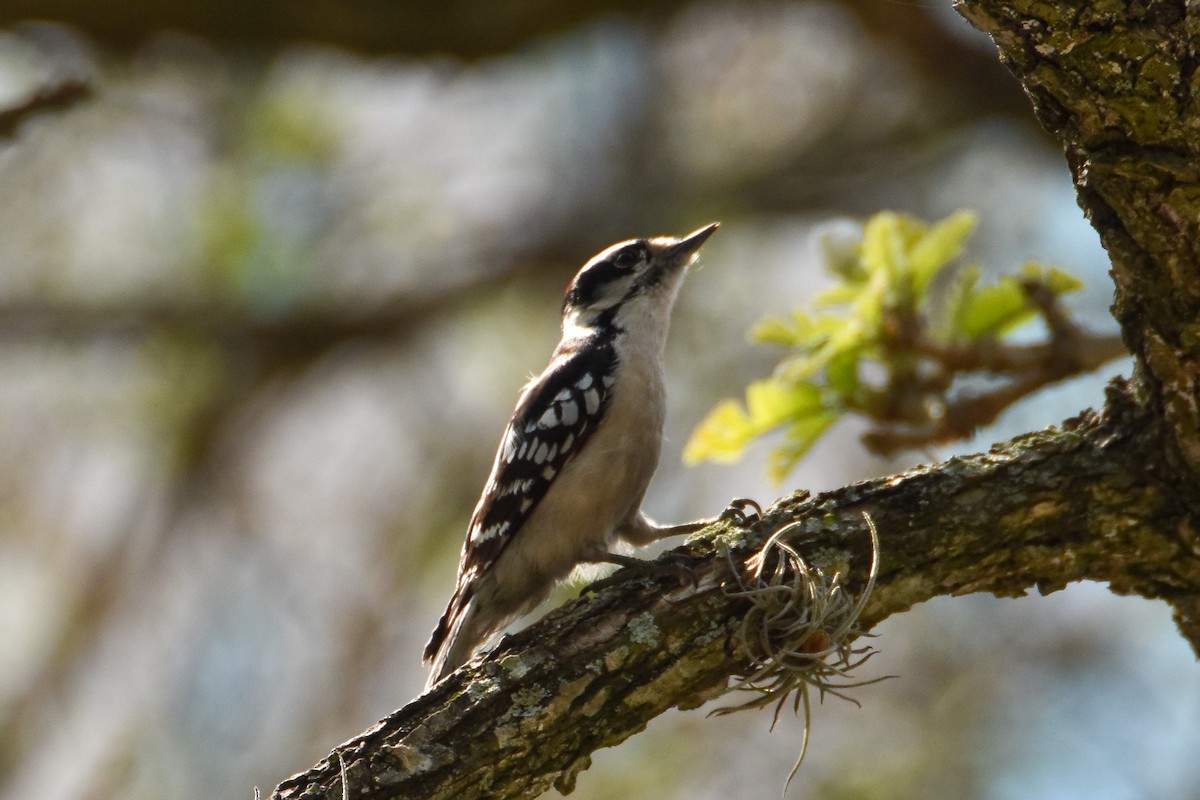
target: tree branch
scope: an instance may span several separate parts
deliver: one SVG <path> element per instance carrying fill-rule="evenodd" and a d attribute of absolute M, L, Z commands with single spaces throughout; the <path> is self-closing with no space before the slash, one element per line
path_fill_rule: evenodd
<path fill-rule="evenodd" d="M 1034 587 L 1045 593 L 1082 579 L 1107 580 L 1115 591 L 1165 599 L 1174 604 L 1181 631 L 1200 652 L 1200 521 L 1196 497 L 1180 497 L 1165 481 L 1157 421 L 1123 386 L 1115 386 L 1104 414 L 1089 412 L 1054 429 L 1024 436 L 982 454 L 859 484 L 811 498 L 803 494 L 780 500 L 751 531 L 736 531 L 724 525 L 688 545 L 699 580 L 695 588 L 630 574 L 505 639 L 488 655 L 338 749 L 355 798 L 533 798 L 553 786 L 568 790 L 594 750 L 622 742 L 670 707 L 692 708 L 723 692 L 731 676 L 744 675 L 749 663 L 734 634 L 747 603 L 725 593 L 732 580 L 727 555 L 740 564 L 786 523 L 803 521 L 803 533 L 792 542 L 814 563 L 827 571 L 846 564 L 848 587 L 860 590 L 872 555 L 861 512 L 868 511 L 880 531 L 881 561 L 876 587 L 860 623 L 866 628 L 935 596 L 983 591 L 1014 597 Z M 340 769 L 336 758 L 282 783 L 273 798 L 341 798 Z"/>
<path fill-rule="evenodd" d="M 1120 337 L 1092 333 L 1078 326 L 1060 307 L 1057 296 L 1049 287 L 1028 279 L 1022 287 L 1040 313 L 1050 335 L 1048 341 L 1035 344 L 1014 344 L 999 340 L 946 345 L 933 340 L 925 331 L 925 322 L 915 315 L 896 324 L 901 334 L 884 346 L 891 348 L 882 361 L 888 365 L 888 378 L 866 407 L 885 411 L 872 413 L 874 425 L 860 437 L 869 451 L 887 456 L 903 450 L 944 444 L 970 437 L 977 430 L 994 422 L 1006 409 L 1049 384 L 1096 369 L 1128 353 Z M 1008 382 L 992 390 L 973 393 L 954 390 L 957 377 L 971 372 L 1006 376 Z M 893 369 L 890 364 L 907 362 L 907 368 Z M 922 363 L 911 363 L 913 353 L 922 359 Z"/>

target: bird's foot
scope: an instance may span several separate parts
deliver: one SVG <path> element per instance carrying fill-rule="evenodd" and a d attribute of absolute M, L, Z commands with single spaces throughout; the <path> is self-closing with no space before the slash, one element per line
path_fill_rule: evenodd
<path fill-rule="evenodd" d="M 724 521 L 731 521 L 741 527 L 746 527 L 761 519 L 763 515 L 763 510 L 759 503 L 752 499 L 746 498 L 734 498 L 717 519 Z"/>

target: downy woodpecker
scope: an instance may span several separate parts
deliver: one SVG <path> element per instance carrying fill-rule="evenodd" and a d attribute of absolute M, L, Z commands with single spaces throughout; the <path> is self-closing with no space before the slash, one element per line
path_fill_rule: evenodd
<path fill-rule="evenodd" d="M 663 355 L 671 311 L 688 266 L 695 262 L 699 248 L 719 226 L 715 222 L 680 239 L 668 237 L 620 242 L 602 251 L 585 264 L 567 288 L 562 311 L 562 338 L 544 372 L 523 388 L 470 523 L 460 560 L 456 588 L 423 654 L 431 669 L 427 689 L 470 658 L 491 636 L 544 601 L 555 586 L 581 562 L 644 563 L 612 550 L 618 540 L 638 547 L 668 536 L 693 532 L 715 520 L 661 527 L 641 512 L 642 501 L 660 458 L 666 404 Z"/>

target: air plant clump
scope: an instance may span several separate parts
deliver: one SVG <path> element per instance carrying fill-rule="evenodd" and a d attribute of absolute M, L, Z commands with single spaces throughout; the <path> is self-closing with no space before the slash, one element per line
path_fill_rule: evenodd
<path fill-rule="evenodd" d="M 746 561 L 746 572 L 731 566 L 737 586 L 726 591 L 732 596 L 746 599 L 751 605 L 734 637 L 751 662 L 747 675 L 729 688 L 755 694 L 744 703 L 712 712 L 717 715 L 775 705 L 772 730 L 790 697 L 794 714 L 803 710 L 805 724 L 800 754 L 785 784 L 785 792 L 806 755 L 811 721 L 810 689 L 815 689 L 822 702 L 826 693 L 859 705 L 846 691 L 884 679 L 857 681 L 852 674 L 877 651 L 869 646 L 853 647 L 853 641 L 868 634 L 855 626 L 874 586 L 878 568 L 878 535 L 872 519 L 864 512 L 872 543 L 872 562 L 864 589 L 856 597 L 845 588 L 841 571 L 830 574 L 807 562 L 788 540 L 788 535 L 798 529 L 801 523 L 790 523 L 772 534 L 759 551 Z"/>

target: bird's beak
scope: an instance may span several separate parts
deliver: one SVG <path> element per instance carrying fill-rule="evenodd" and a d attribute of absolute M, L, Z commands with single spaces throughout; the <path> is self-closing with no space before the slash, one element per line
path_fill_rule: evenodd
<path fill-rule="evenodd" d="M 719 227 L 719 223 L 714 222 L 689 234 L 670 247 L 668 254 L 672 261 L 689 262 L 690 258 Z"/>

